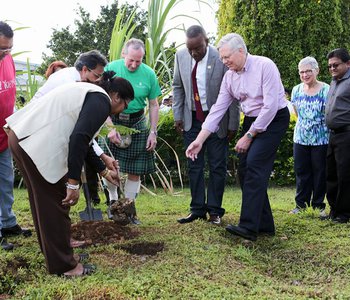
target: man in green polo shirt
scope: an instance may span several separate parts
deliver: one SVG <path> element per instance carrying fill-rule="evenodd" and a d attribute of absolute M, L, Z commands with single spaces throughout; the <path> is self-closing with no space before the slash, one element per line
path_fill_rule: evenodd
<path fill-rule="evenodd" d="M 117 124 L 136 129 L 140 132 L 132 135 L 132 142 L 127 148 L 118 147 L 121 143 L 120 135 L 113 129 L 108 135 L 107 143 L 115 158 L 119 160 L 120 171 L 128 174 L 124 189 L 124 197 L 135 200 L 135 199 L 140 190 L 140 176 L 152 173 L 156 171 L 155 164 L 154 151 L 157 141 L 157 130 L 159 106 L 157 98 L 161 93 L 159 83 L 154 71 L 148 66 L 142 62 L 145 52 L 145 47 L 143 42 L 139 39 L 131 38 L 125 45 L 123 49 L 122 58 L 111 62 L 105 67 L 105 71 L 115 71 L 117 76 L 124 78 L 131 82 L 134 89 L 135 97 L 121 114 L 112 118 L 113 125 Z M 149 117 L 150 129 L 147 125 L 144 110 L 148 103 L 149 107 Z M 110 196 L 111 204 L 118 197 L 117 194 L 110 191 Z M 135 217 L 132 221 L 136 224 L 140 224 L 139 220 Z"/>

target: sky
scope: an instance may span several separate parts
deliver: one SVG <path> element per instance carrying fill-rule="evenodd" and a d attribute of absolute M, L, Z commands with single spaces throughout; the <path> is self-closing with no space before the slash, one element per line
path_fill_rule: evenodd
<path fill-rule="evenodd" d="M 31 28 L 15 31 L 13 53 L 25 51 L 31 51 L 15 57 L 14 60 L 26 61 L 27 57 L 31 63 L 36 63 L 40 64 L 42 61 L 42 53 L 51 54 L 50 50 L 45 46 L 49 43 L 53 29 L 60 29 L 69 26 L 74 27 L 74 19 L 78 19 L 76 12 L 80 4 L 87 12 L 91 13 L 91 18 L 96 19 L 100 12 L 100 6 L 110 5 L 114 0 L 61 0 L 57 1 L 49 0 L 9 0 L 1 5 L 0 14 L 0 20 L 8 22 L 13 29 L 24 26 Z M 183 0 L 174 11 L 174 14 L 183 14 L 190 15 L 198 19 L 210 36 L 216 35 L 217 22 L 215 18 L 215 11 L 217 7 L 215 0 L 206 0 L 212 7 L 202 4 L 198 7 L 198 2 L 194 0 Z M 194 20 L 183 18 L 174 20 L 170 20 L 166 23 L 169 28 L 183 22 L 186 28 L 196 23 Z M 170 37 L 175 40 L 178 45 L 184 42 L 184 33 L 175 30 Z M 148 0 L 126 0 L 130 5 L 138 2 L 143 9 L 147 8 Z M 119 0 L 119 4 L 127 2 L 125 0 Z"/>

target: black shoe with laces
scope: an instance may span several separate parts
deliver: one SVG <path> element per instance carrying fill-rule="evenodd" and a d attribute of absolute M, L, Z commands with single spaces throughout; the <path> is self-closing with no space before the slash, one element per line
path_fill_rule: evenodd
<path fill-rule="evenodd" d="M 177 219 L 177 222 L 181 224 L 189 223 L 194 221 L 198 219 L 207 220 L 206 215 L 197 215 L 193 213 L 191 213 L 186 217 Z"/>
<path fill-rule="evenodd" d="M 212 224 L 216 225 L 220 225 L 221 224 L 221 220 L 220 216 L 215 214 L 211 214 L 209 217 L 209 220 L 208 221 Z"/>
<path fill-rule="evenodd" d="M 255 241 L 257 240 L 257 234 L 242 227 L 233 225 L 229 225 L 224 229 L 230 233 L 237 236 L 241 237 L 248 240 Z"/>
<path fill-rule="evenodd" d="M 337 223 L 344 224 L 349 222 L 349 218 L 341 216 L 338 216 L 334 218 L 333 217 L 332 222 Z"/>
<path fill-rule="evenodd" d="M 0 237 L 0 245 L 3 250 L 8 251 L 13 249 L 14 247 L 15 246 L 11 243 L 8 243 L 5 238 L 4 239 L 1 235 Z"/>
<path fill-rule="evenodd" d="M 319 219 L 323 221 L 328 220 L 333 220 L 335 218 L 335 214 L 333 210 L 330 210 L 330 212 L 327 216 L 327 214 L 321 215 L 320 214 Z"/>
<path fill-rule="evenodd" d="M 32 235 L 32 231 L 30 229 L 22 228 L 17 223 L 16 225 L 8 228 L 3 228 L 1 229 L 1 233 L 3 237 L 12 236 L 17 236 L 22 235 L 26 237 L 28 237 Z"/>

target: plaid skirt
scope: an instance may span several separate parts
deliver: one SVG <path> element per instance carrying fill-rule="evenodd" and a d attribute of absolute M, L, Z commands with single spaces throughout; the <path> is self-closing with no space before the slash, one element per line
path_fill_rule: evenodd
<path fill-rule="evenodd" d="M 123 173 L 138 175 L 144 175 L 152 173 L 156 171 L 155 162 L 155 156 L 154 151 L 147 151 L 146 148 L 147 139 L 149 135 L 149 130 L 147 126 L 145 115 L 135 118 L 131 118 L 128 120 L 122 120 L 115 117 L 112 118 L 114 125 L 121 125 L 138 130 L 139 133 L 132 134 L 132 141 L 129 147 L 124 149 L 118 148 L 115 144 L 111 143 L 107 137 L 105 137 L 105 143 L 100 137 L 99 144 L 106 154 L 111 155 L 106 145 L 107 144 L 114 158 L 119 160 L 120 170 Z"/>

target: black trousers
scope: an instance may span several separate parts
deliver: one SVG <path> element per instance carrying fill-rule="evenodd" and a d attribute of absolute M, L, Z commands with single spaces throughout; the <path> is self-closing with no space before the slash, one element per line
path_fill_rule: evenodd
<path fill-rule="evenodd" d="M 191 193 L 191 202 L 190 206 L 191 212 L 197 215 L 205 215 L 206 213 L 218 215 L 221 217 L 225 214 L 225 210 L 222 206 L 223 196 L 226 180 L 227 161 L 228 149 L 228 143 L 227 138 L 219 138 L 217 134 L 213 132 L 205 142 L 195 161 L 188 159 L 188 171 Z M 192 119 L 192 126 L 190 130 L 184 133 L 184 140 L 186 149 L 190 143 L 194 141 L 201 129 L 202 123 L 194 117 Z M 205 163 L 207 158 L 209 169 L 209 176 L 207 186 L 207 192 L 206 194 L 205 174 Z"/>
<path fill-rule="evenodd" d="M 327 180 L 327 199 L 331 209 L 335 216 L 350 218 L 350 131 L 339 133 L 331 133 L 327 151 L 327 170 L 326 174 Z"/>
<path fill-rule="evenodd" d="M 266 131 L 257 135 L 254 139 L 247 153 L 239 156 L 240 161 L 238 171 L 242 189 L 242 202 L 239 226 L 249 230 L 254 233 L 275 231 L 274 221 L 267 192 L 268 184 L 273 166 L 276 153 L 279 145 L 288 127 L 290 117 L 288 107 L 278 111 L 275 117 L 268 127 Z M 243 124 L 243 134 L 249 129 L 255 118 L 245 117 Z"/>
<path fill-rule="evenodd" d="M 313 208 L 324 209 L 325 205 L 324 200 L 326 192 L 326 154 L 328 145 L 311 146 L 294 143 L 293 147 L 294 157 L 294 168 L 296 176 L 296 197 L 295 195 L 296 206 L 300 208 L 305 208 L 311 204 Z"/>

